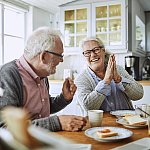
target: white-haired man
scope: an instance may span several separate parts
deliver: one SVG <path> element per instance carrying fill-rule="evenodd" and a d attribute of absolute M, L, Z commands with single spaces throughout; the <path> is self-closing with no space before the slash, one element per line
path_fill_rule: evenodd
<path fill-rule="evenodd" d="M 0 70 L 0 87 L 4 90 L 3 94 L 0 98 L 0 109 L 1 111 L 4 107 L 12 105 L 12 106 L 21 107 L 27 110 L 31 117 L 33 124 L 46 128 L 52 131 L 64 130 L 71 131 L 77 131 L 81 129 L 86 123 L 86 119 L 82 117 L 78 116 L 65 116 L 63 115 L 59 116 L 53 115 L 55 116 L 50 116 L 51 113 L 54 113 L 62 109 L 72 101 L 74 94 L 76 90 L 76 86 L 70 78 L 66 79 L 63 84 L 62 93 L 56 97 L 50 97 L 49 92 L 49 86 L 47 76 L 56 73 L 56 66 L 61 62 L 63 62 L 63 45 L 60 32 L 55 30 L 52 30 L 48 27 L 41 27 L 34 31 L 28 39 L 25 48 L 23 56 L 19 59 L 10 62 L 2 66 Z"/>

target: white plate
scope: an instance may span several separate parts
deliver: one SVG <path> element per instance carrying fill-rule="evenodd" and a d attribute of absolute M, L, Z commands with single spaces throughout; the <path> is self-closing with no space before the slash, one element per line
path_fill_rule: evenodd
<path fill-rule="evenodd" d="M 123 118 L 119 118 L 115 121 L 120 124 L 121 124 L 126 127 L 131 128 L 143 128 L 147 127 L 147 124 L 141 125 L 129 125 L 129 123 Z M 146 121 L 146 120 L 145 119 L 145 121 Z"/>
<path fill-rule="evenodd" d="M 113 127 L 95 127 L 93 128 L 88 129 L 85 131 L 85 135 L 98 141 L 105 142 L 111 142 L 116 141 L 127 138 L 131 136 L 132 136 L 133 132 L 129 130 L 123 128 Z M 119 134 L 116 136 L 115 136 L 104 138 L 99 138 L 97 134 L 95 133 L 98 131 L 102 131 L 100 130 L 106 129 L 106 128 L 116 132 Z"/>
<path fill-rule="evenodd" d="M 117 110 L 115 111 L 111 111 L 110 114 L 121 117 L 125 115 L 135 115 L 136 114 L 135 110 Z"/>

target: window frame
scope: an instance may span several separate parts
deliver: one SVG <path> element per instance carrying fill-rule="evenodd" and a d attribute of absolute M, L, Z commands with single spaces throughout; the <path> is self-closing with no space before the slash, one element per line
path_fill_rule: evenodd
<path fill-rule="evenodd" d="M 4 50 L 4 41 L 5 43 L 4 38 L 5 36 L 9 36 L 12 37 L 10 36 L 14 37 L 13 36 L 14 35 L 10 35 L 4 34 L 4 9 L 10 8 L 11 9 L 16 10 L 16 12 L 19 12 L 24 13 L 24 37 L 23 35 L 24 43 L 25 44 L 26 39 L 27 23 L 27 14 L 28 10 L 20 7 L 13 4 L 6 3 L 4 2 L 0 2 L 0 22 L 1 20 L 0 29 L 0 65 L 3 65 L 4 63 L 5 58 L 4 53 L 5 53 Z M 20 38 L 19 36 L 14 36 L 15 37 Z"/>

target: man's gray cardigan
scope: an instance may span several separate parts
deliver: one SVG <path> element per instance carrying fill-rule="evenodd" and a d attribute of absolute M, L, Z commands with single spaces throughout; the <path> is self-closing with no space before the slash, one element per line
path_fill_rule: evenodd
<path fill-rule="evenodd" d="M 4 107 L 9 105 L 19 107 L 23 107 L 23 86 L 22 79 L 18 70 L 18 68 L 14 59 L 14 61 L 8 63 L 4 65 L 0 68 L 0 88 L 4 89 L 4 92 L 2 97 L 0 97 L 0 109 L 1 111 Z M 43 127 L 52 131 L 56 131 L 61 130 L 61 126 L 58 117 L 55 115 L 54 115 L 44 118 L 43 118 L 32 120 L 32 124 L 34 124 L 37 126 Z M 51 108 L 50 109 L 51 113 L 53 113 L 57 112 L 62 109 L 71 102 L 66 102 L 62 94 L 60 94 L 60 95 L 54 98 L 55 97 L 50 97 L 50 104 Z M 49 91 L 49 87 L 48 80 L 46 77 L 45 80 L 47 86 L 47 90 Z"/>

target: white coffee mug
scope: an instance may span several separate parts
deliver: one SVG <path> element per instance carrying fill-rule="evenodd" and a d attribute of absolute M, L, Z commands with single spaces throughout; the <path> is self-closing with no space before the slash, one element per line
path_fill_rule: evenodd
<path fill-rule="evenodd" d="M 88 110 L 88 116 L 89 122 L 91 127 L 97 127 L 101 126 L 103 117 L 103 110 Z"/>

